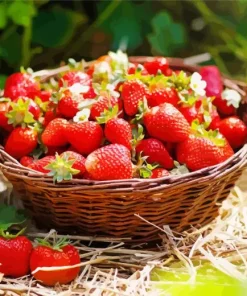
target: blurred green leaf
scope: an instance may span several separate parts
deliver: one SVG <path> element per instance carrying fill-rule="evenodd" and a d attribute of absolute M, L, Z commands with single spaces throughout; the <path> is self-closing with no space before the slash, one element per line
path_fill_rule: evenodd
<path fill-rule="evenodd" d="M 5 82 L 7 78 L 7 75 L 4 75 L 0 74 L 0 89 L 3 89 L 5 85 Z"/>
<path fill-rule="evenodd" d="M 148 36 L 148 39 L 151 44 L 153 49 L 160 54 L 167 55 L 173 55 L 177 50 L 181 48 L 185 45 L 186 41 L 185 31 L 182 25 L 174 22 L 170 14 L 165 11 L 161 11 L 153 18 L 152 23 L 153 29 L 153 33 Z"/>
<path fill-rule="evenodd" d="M 73 35 L 75 29 L 77 25 L 83 24 L 87 19 L 85 15 L 78 13 L 73 11 L 67 10 L 57 7 L 52 10 L 48 11 L 42 11 L 34 18 L 33 23 L 33 30 L 32 41 L 41 45 L 45 47 L 56 47 L 61 46 L 67 43 Z"/>
<path fill-rule="evenodd" d="M 32 2 L 33 1 L 21 1 L 17 0 L 19 1 L 14 1 L 9 5 L 8 10 L 8 15 L 13 21 L 15 23 L 18 25 L 20 25 L 26 27 L 30 26 L 31 22 L 31 20 L 36 13 L 36 10 Z"/>
<path fill-rule="evenodd" d="M 0 3 L 0 29 L 6 28 L 5 27 L 7 23 L 7 11 L 6 7 L 7 8 L 5 3 Z"/>
<path fill-rule="evenodd" d="M 113 40 L 112 49 L 116 51 L 123 42 L 126 46 L 128 50 L 132 50 L 136 48 L 142 44 L 145 34 L 146 29 L 152 14 L 150 14 L 150 3 L 146 3 L 136 4 L 130 1 L 123 1 L 117 8 L 111 16 L 106 20 L 102 26 L 102 29 L 107 33 L 111 34 Z M 103 7 L 105 8 L 106 2 L 102 1 L 98 6 L 99 11 L 102 11 Z"/>
<path fill-rule="evenodd" d="M 18 65 L 19 62 L 21 58 L 21 36 L 16 32 L 11 32 L 13 33 L 9 35 L 7 39 L 1 41 L 0 46 L 0 57 L 1 57 L 6 61 L 7 61 L 9 65 L 14 66 Z"/>

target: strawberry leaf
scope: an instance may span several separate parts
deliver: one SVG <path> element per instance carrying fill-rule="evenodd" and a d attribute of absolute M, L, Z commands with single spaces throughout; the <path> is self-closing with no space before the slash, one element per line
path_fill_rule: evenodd
<path fill-rule="evenodd" d="M 4 205 L 0 205 L 0 228 L 2 232 L 5 231 L 9 230 L 9 228 L 15 225 L 17 225 L 19 226 L 23 224 L 27 221 L 27 217 L 24 210 L 18 210 L 13 206 L 9 206 L 2 204 Z"/>

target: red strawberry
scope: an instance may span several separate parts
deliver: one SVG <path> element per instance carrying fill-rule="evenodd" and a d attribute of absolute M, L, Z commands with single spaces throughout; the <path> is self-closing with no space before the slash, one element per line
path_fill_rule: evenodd
<path fill-rule="evenodd" d="M 162 142 L 158 140 L 153 138 L 148 138 L 150 139 L 145 139 L 143 140 L 137 145 L 136 150 L 137 154 L 142 152 L 142 156 L 148 156 L 147 161 L 149 163 L 157 163 L 163 166 L 164 168 L 169 169 L 173 168 L 173 160 L 166 149 L 163 143 Z"/>
<path fill-rule="evenodd" d="M 152 92 L 148 97 L 148 104 L 151 108 L 152 107 L 158 106 L 164 103 L 169 103 L 175 106 L 175 107 L 177 106 L 179 101 L 179 97 L 177 92 L 175 89 L 171 88 L 157 88 L 152 91 Z"/>
<path fill-rule="evenodd" d="M 190 135 L 189 138 L 182 142 L 177 145 L 177 160 L 181 163 L 185 164 L 191 171 L 195 171 L 218 164 L 226 160 L 234 154 L 233 150 L 227 141 L 223 138 L 207 137 L 192 135 Z"/>
<path fill-rule="evenodd" d="M 32 157 L 28 156 L 24 156 L 20 159 L 20 163 L 24 166 L 27 167 L 33 163 L 34 161 L 34 159 Z"/>
<path fill-rule="evenodd" d="M 123 145 L 130 150 L 131 150 L 131 146 L 132 132 L 130 125 L 128 122 L 121 118 L 113 118 L 106 123 L 105 128 L 105 135 L 108 141 L 112 143 L 121 144 Z"/>
<path fill-rule="evenodd" d="M 35 272 L 38 268 L 53 267 L 59 267 L 72 266 L 80 263 L 80 258 L 79 253 L 75 247 L 67 242 L 62 238 L 56 245 L 52 246 L 46 241 L 38 241 L 39 245 L 33 249 L 30 260 L 30 265 L 31 271 L 35 279 L 39 281 L 44 285 L 51 286 L 58 284 L 68 284 L 76 278 L 80 271 L 80 267 L 75 267 L 67 269 L 53 270 L 44 271 L 42 270 Z"/>
<path fill-rule="evenodd" d="M 130 80 L 123 83 L 122 90 L 122 96 L 124 107 L 126 114 L 130 116 L 134 116 L 138 111 L 138 105 L 140 101 L 141 103 L 148 94 L 148 89 L 145 84 L 140 81 L 136 79 L 134 80 Z"/>
<path fill-rule="evenodd" d="M 157 178 L 165 177 L 170 175 L 170 174 L 166 169 L 162 168 L 157 168 L 153 170 L 152 169 L 152 174 L 150 178 L 154 179 Z"/>
<path fill-rule="evenodd" d="M 132 165 L 130 152 L 125 146 L 118 144 L 111 144 L 100 148 L 89 154 L 86 160 L 85 166 L 87 171 L 94 180 L 109 180 L 128 179 L 132 178 Z"/>
<path fill-rule="evenodd" d="M 1 203 L 0 208 L 1 223 L 0 228 L 1 235 L 0 240 L 0 273 L 7 277 L 8 276 L 17 278 L 18 277 L 22 277 L 28 275 L 29 271 L 29 263 L 30 257 L 33 247 L 31 241 L 21 234 L 25 230 L 23 227 L 27 219 L 24 214 L 23 210 L 18 210 L 12 206 L 7 206 Z M 15 234 L 11 231 L 14 230 L 19 233 Z"/>
<path fill-rule="evenodd" d="M 103 131 L 100 125 L 96 122 L 91 121 L 87 121 L 85 122 L 73 123 L 69 124 L 69 125 L 66 132 L 67 138 L 70 144 L 80 153 L 84 155 L 87 155 L 98 148 L 99 148 L 103 140 Z"/>
<path fill-rule="evenodd" d="M 152 108 L 145 113 L 143 119 L 144 119 L 144 123 L 150 136 L 166 142 L 174 142 L 174 143 L 183 141 L 189 136 L 190 127 L 184 116 L 172 105 L 168 103 L 163 104 Z"/>
<path fill-rule="evenodd" d="M 28 275 L 29 271 L 29 261 L 30 257 L 33 247 L 31 241 L 24 236 L 19 236 L 15 238 L 6 238 L 0 237 L 0 273 L 2 273 L 6 276 L 10 276 L 15 278 L 22 277 Z"/>
<path fill-rule="evenodd" d="M 43 124 L 46 127 L 53 119 L 57 118 L 61 118 L 62 116 L 59 112 L 58 110 L 52 110 L 52 107 L 50 110 L 49 108 L 45 114 Z"/>
<path fill-rule="evenodd" d="M 35 161 L 29 165 L 27 166 L 32 169 L 46 174 L 46 173 L 50 173 L 48 172 L 50 171 L 44 168 L 53 161 L 55 160 L 55 156 L 46 156 L 42 158 L 36 161 Z"/>
<path fill-rule="evenodd" d="M 144 67 L 148 72 L 148 73 L 152 75 L 156 75 L 159 69 L 164 75 L 165 75 L 169 67 L 169 64 L 167 59 L 163 57 L 157 57 L 153 59 L 144 63 Z"/>
<path fill-rule="evenodd" d="M 46 102 L 50 101 L 51 96 L 52 92 L 52 91 L 45 90 L 41 90 L 38 95 L 38 96 L 41 100 L 42 102 Z"/>
<path fill-rule="evenodd" d="M 13 157 L 17 159 L 21 159 L 20 158 L 29 154 L 35 149 L 38 143 L 38 138 L 37 133 L 38 132 L 33 129 L 29 128 L 16 127 L 10 134 L 6 142 L 5 147 L 5 151 Z"/>
<path fill-rule="evenodd" d="M 236 109 L 238 108 L 241 101 L 241 97 L 239 93 L 238 93 L 234 90 L 229 90 L 227 89 L 223 91 L 220 97 L 216 97 L 213 102 L 213 103 L 217 108 L 220 113 L 224 115 L 232 115 L 236 113 Z"/>
<path fill-rule="evenodd" d="M 209 66 L 204 66 L 200 68 L 200 73 L 202 77 L 202 80 L 206 81 L 207 84 L 205 89 L 206 93 L 206 96 L 220 98 L 223 90 L 223 85 L 220 71 L 219 70 L 216 66 L 211 65 Z"/>
<path fill-rule="evenodd" d="M 89 75 L 83 72 L 79 71 L 67 71 L 60 79 L 58 83 L 59 83 L 59 87 L 64 87 L 62 86 L 68 87 L 72 86 L 77 83 L 79 83 L 82 85 L 90 85 L 91 83 L 91 79 Z"/>
<path fill-rule="evenodd" d="M 97 95 L 95 92 L 93 87 L 91 83 L 89 86 L 89 90 L 87 92 L 83 93 L 83 98 L 86 99 L 94 99 Z"/>
<path fill-rule="evenodd" d="M 65 146 L 68 142 L 66 138 L 66 129 L 68 125 L 68 124 L 67 120 L 60 118 L 55 118 L 47 125 L 44 131 L 41 136 L 43 144 L 47 146 Z"/>
<path fill-rule="evenodd" d="M 235 149 L 239 148 L 245 144 L 247 139 L 247 128 L 243 121 L 238 118 L 239 117 L 233 116 L 221 120 L 218 127 L 221 134 L 226 138 L 233 149 Z"/>
<path fill-rule="evenodd" d="M 221 119 L 216 109 L 212 109 L 214 110 L 211 110 L 210 114 L 211 120 L 211 122 L 208 129 L 214 130 L 217 129 L 221 120 Z"/>
<path fill-rule="evenodd" d="M 65 117 L 69 119 L 72 119 L 76 114 L 80 110 L 79 105 L 82 101 L 83 100 L 83 96 L 79 95 L 73 95 L 69 90 L 65 90 L 67 91 L 64 91 L 61 99 L 59 100 L 58 105 L 58 112 Z"/>
<path fill-rule="evenodd" d="M 119 113 L 121 112 L 123 108 L 122 106 L 122 102 L 119 98 L 112 96 L 109 98 L 104 96 L 100 96 L 97 100 L 92 106 L 91 108 L 90 119 L 92 120 L 96 120 L 96 118 L 100 116 L 104 111 L 105 110 L 109 110 L 107 109 L 112 108 L 117 105 L 118 107 Z"/>
<path fill-rule="evenodd" d="M 201 123 L 204 121 L 203 113 L 201 111 L 200 113 L 200 108 L 197 108 L 196 103 L 195 105 L 186 107 L 186 106 L 179 108 L 180 113 L 181 112 L 188 122 L 190 125 L 194 120 L 198 120 L 200 124 Z"/>
<path fill-rule="evenodd" d="M 40 90 L 40 87 L 38 83 L 28 74 L 18 73 L 14 73 L 8 77 L 5 84 L 4 93 L 4 97 L 10 98 L 12 100 L 16 99 L 19 97 L 26 97 L 34 99 L 38 94 Z"/>

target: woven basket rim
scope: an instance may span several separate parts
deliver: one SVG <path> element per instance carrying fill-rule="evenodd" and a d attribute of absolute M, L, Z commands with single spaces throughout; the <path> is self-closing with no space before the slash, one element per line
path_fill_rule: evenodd
<path fill-rule="evenodd" d="M 116 188 L 120 187 L 124 189 L 147 190 L 150 188 L 154 190 L 159 188 L 163 185 L 171 185 L 180 184 L 184 181 L 188 182 L 191 181 L 202 182 L 206 177 L 207 183 L 210 179 L 214 179 L 223 175 L 227 174 L 229 170 L 234 169 L 234 167 L 243 167 L 247 162 L 247 143 L 227 160 L 219 164 L 201 169 L 196 171 L 181 175 L 172 175 L 154 179 L 144 179 L 138 178 L 118 180 L 99 181 L 80 179 L 74 179 L 70 181 L 64 181 L 58 184 L 53 184 L 53 178 L 43 173 L 35 171 L 29 168 L 22 166 L 19 162 L 4 151 L 4 147 L 0 146 L 0 169 L 7 172 L 11 175 L 24 180 L 39 181 L 47 185 L 52 185 L 54 189 L 61 188 L 65 189 L 78 188 L 78 190 L 85 186 L 89 186 L 92 188 L 101 186 L 101 188 Z M 242 81 L 238 81 L 222 75 L 223 82 L 225 86 L 236 90 L 241 94 L 243 104 L 247 103 L 247 84 Z M 184 63 L 184 59 L 168 57 L 168 61 L 172 69 L 182 69 L 189 72 L 194 72 L 200 69 L 200 65 L 191 65 Z M 40 77 L 45 79 L 66 71 L 70 68 L 66 65 L 55 69 L 37 71 L 33 73 L 34 77 Z M 145 61 L 154 59 L 156 57 L 150 56 L 129 56 L 129 61 L 131 62 L 144 63 Z M 95 61 L 84 62 L 84 67 L 87 67 Z M 44 75 L 36 75 L 40 73 Z"/>

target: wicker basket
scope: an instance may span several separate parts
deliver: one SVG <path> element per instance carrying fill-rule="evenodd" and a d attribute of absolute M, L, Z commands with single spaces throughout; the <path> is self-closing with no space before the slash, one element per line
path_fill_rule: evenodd
<path fill-rule="evenodd" d="M 219 165 L 184 175 L 180 176 L 171 176 L 163 178 L 146 180 L 138 179 L 98 182 L 86 180 L 75 180 L 57 185 L 53 184 L 52 178 L 24 167 L 17 161 L 8 155 L 4 150 L 0 148 L 0 168 L 9 181 L 13 184 L 15 191 L 19 193 L 24 205 L 28 209 L 39 226 L 56 229 L 62 232 L 67 231 L 93 235 L 101 234 L 119 237 L 146 238 L 157 237 L 159 230 L 150 224 L 152 223 L 159 227 L 169 225 L 173 230 L 181 231 L 192 226 L 198 227 L 207 224 L 217 216 L 220 204 L 227 196 L 247 165 L 247 144 L 229 159 Z M 182 60 L 169 58 L 170 66 L 174 69 L 182 69 L 189 72 L 197 71 L 198 67 L 185 65 Z M 246 84 L 236 82 L 224 77 L 224 84 L 239 91 L 243 97 L 243 103 L 246 98 Z M 152 57 L 130 57 L 131 61 L 142 63 Z M 242 104 L 240 111 L 241 117 L 246 121 L 245 115 L 246 105 Z M 45 74 L 43 78 L 59 73 L 62 69 L 57 69 Z M 141 217 L 150 222 L 148 223 L 139 217 Z"/>

